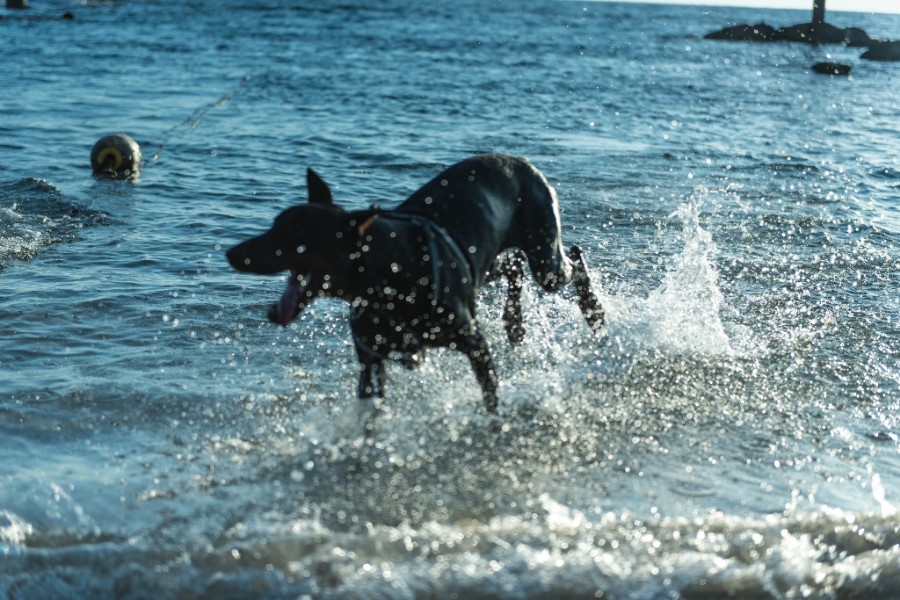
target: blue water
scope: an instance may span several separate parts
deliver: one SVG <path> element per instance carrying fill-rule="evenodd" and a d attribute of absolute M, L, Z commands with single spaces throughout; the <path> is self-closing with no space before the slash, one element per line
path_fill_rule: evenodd
<path fill-rule="evenodd" d="M 861 62 L 858 49 L 711 42 L 702 34 L 736 22 L 798 23 L 807 12 L 537 0 L 457 2 L 232 0 L 76 2 L 34 0 L 30 13 L 0 10 L 0 594 L 7 598 L 702 598 L 896 597 L 900 584 L 900 294 L 900 100 L 900 64 Z M 529 156 L 560 193 L 565 241 L 584 247 L 609 320 L 602 337 L 590 333 L 571 299 L 525 288 L 526 342 L 512 350 L 500 323 L 502 286 L 484 289 L 478 309 L 501 376 L 499 424 L 482 413 L 479 387 L 463 357 L 434 351 L 418 371 L 389 367 L 388 398 L 374 438 L 362 439 L 355 393 L 357 368 L 342 303 L 320 299 L 287 330 L 269 324 L 264 311 L 280 294 L 284 280 L 235 274 L 223 258 L 227 247 L 266 228 L 277 211 L 305 199 L 305 168 L 316 167 L 345 207 L 392 206 L 451 162 L 485 150 Z M 143 145 L 146 166 L 136 182 L 93 180 L 87 159 L 94 141 L 113 131 L 127 131 Z M 899 16 L 829 13 L 836 26 L 861 26 L 873 35 L 900 39 Z M 851 79 L 814 76 L 809 66 L 826 58 L 854 65 Z"/>

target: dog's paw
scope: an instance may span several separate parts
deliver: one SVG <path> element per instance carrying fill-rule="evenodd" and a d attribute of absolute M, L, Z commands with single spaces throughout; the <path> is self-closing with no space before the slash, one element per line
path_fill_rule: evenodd
<path fill-rule="evenodd" d="M 382 399 L 378 398 L 368 398 L 359 401 L 359 429 L 365 438 L 369 438 L 375 435 L 377 417 L 381 410 Z"/>
<path fill-rule="evenodd" d="M 585 318 L 589 326 L 594 332 L 599 333 L 603 328 L 605 321 L 605 314 L 601 304 L 594 297 L 594 301 L 589 303 L 588 302 L 580 303 L 580 307 Z"/>
<path fill-rule="evenodd" d="M 336 431 L 337 436 L 356 448 L 363 445 L 375 434 L 376 429 L 377 417 L 380 411 L 382 400 L 378 398 L 353 400 L 348 407 L 335 419 Z"/>
<path fill-rule="evenodd" d="M 505 420 L 498 414 L 494 413 L 487 416 L 486 421 L 486 430 L 490 432 L 491 434 L 500 435 L 509 431 L 509 427 Z"/>
<path fill-rule="evenodd" d="M 396 357 L 396 359 L 402 366 L 408 370 L 415 370 L 423 364 L 424 360 L 424 350 L 420 350 L 417 352 L 409 353 L 405 353 Z"/>

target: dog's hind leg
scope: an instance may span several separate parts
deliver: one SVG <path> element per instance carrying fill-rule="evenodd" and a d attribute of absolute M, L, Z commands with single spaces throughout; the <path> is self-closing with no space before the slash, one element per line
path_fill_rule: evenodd
<path fill-rule="evenodd" d="M 383 360 L 371 360 L 364 363 L 359 379 L 358 392 L 361 423 L 365 437 L 369 438 L 374 434 L 376 417 L 380 409 L 381 401 L 384 397 L 384 391 L 386 378 Z"/>
<path fill-rule="evenodd" d="M 604 323 L 605 315 L 602 306 L 593 290 L 589 275 L 586 267 L 582 250 L 577 245 L 573 245 L 568 254 L 573 264 L 572 281 L 575 286 L 580 310 L 591 328 L 595 331 L 599 331 Z"/>
<path fill-rule="evenodd" d="M 517 249 L 511 253 L 500 255 L 494 264 L 488 277 L 489 281 L 504 276 L 507 281 L 507 297 L 504 307 L 503 320 L 507 336 L 511 344 L 518 345 L 523 341 L 525 334 L 521 300 L 524 268 L 527 259 L 523 251 Z"/>
<path fill-rule="evenodd" d="M 367 399 L 375 397 L 380 398 L 384 398 L 384 391 L 386 380 L 386 375 L 383 361 L 379 360 L 374 360 L 363 363 L 363 368 L 360 374 L 358 389 L 358 397 L 361 399 Z"/>
<path fill-rule="evenodd" d="M 511 344 L 518 345 L 524 340 L 525 333 L 521 299 L 523 280 L 523 275 L 526 258 L 522 250 L 518 250 L 513 254 L 509 256 L 505 272 L 508 285 L 507 298 L 504 308 L 503 319 L 507 335 Z"/>
<path fill-rule="evenodd" d="M 473 325 L 472 329 L 466 334 L 461 335 L 456 342 L 456 348 L 466 354 L 469 359 L 475 373 L 476 378 L 482 389 L 485 407 L 488 413 L 497 414 L 498 399 L 497 395 L 498 383 L 493 361 L 488 347 L 484 338 L 478 329 Z"/>

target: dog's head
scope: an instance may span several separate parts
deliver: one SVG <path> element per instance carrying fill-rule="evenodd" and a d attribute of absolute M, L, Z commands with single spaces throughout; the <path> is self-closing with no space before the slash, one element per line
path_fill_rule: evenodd
<path fill-rule="evenodd" d="M 344 296 L 350 274 L 348 266 L 351 255 L 355 252 L 361 235 L 369 225 L 374 214 L 370 211 L 348 212 L 334 204 L 329 186 L 310 168 L 307 173 L 308 203 L 292 207 L 279 214 L 268 231 L 233 247 L 227 251 L 228 262 L 238 271 L 266 275 L 290 271 L 287 287 L 279 301 L 269 309 L 269 319 L 285 327 L 316 297 L 327 295 Z"/>

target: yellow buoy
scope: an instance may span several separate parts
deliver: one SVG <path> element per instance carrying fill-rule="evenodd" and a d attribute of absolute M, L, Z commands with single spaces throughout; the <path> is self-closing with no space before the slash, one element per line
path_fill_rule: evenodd
<path fill-rule="evenodd" d="M 91 151 L 91 163 L 94 175 L 100 177 L 119 179 L 135 178 L 139 172 L 142 157 L 139 145 L 132 137 L 123 133 L 116 133 L 104 137 L 97 141 Z"/>

